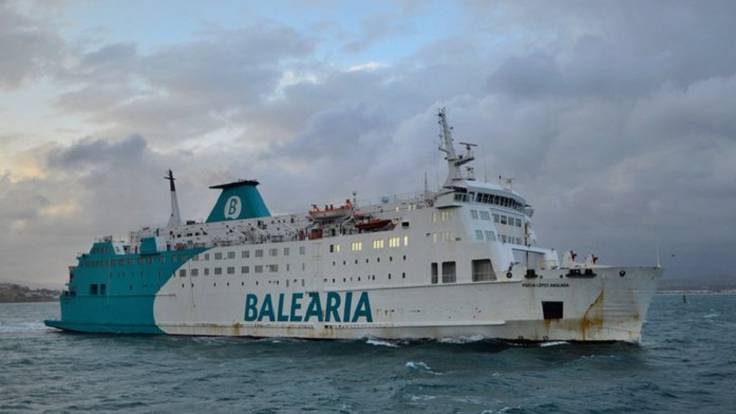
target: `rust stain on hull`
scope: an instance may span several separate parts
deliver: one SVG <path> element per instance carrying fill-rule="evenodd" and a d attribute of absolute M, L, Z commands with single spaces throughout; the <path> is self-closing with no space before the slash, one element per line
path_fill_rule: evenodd
<path fill-rule="evenodd" d="M 590 330 L 595 329 L 599 330 L 603 327 L 604 319 L 603 310 L 604 292 L 602 289 L 601 291 L 593 303 L 587 309 L 579 323 L 580 331 L 582 335 L 582 339 L 586 340 Z"/>

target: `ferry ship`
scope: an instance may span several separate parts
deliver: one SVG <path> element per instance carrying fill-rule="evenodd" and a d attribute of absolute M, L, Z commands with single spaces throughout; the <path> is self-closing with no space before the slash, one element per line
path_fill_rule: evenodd
<path fill-rule="evenodd" d="M 538 246 L 532 224 L 533 208 L 508 180 L 497 184 L 475 180 L 473 166 L 475 144 L 463 143 L 457 152 L 444 107 L 439 111 L 440 149 L 447 161 L 448 175 L 440 189 L 405 198 L 387 197 L 376 203 L 359 203 L 354 196 L 339 205 L 313 206 L 305 213 L 272 216 L 257 188 L 257 180 L 242 180 L 209 187 L 221 193 L 205 222 L 181 221 L 173 173 L 168 172 L 172 213 L 166 227 L 146 227 L 130 233 L 126 241 L 107 236 L 94 242 L 89 252 L 77 256 L 77 265 L 70 267 L 67 287 L 60 297 L 61 319 L 45 321 L 46 325 L 68 331 L 107 333 L 347 339 L 369 338 L 398 339 L 482 338 L 516 341 L 640 341 L 642 325 L 662 271 L 660 266 L 630 267 L 601 265 L 593 254 L 578 263 L 576 254 Z"/>

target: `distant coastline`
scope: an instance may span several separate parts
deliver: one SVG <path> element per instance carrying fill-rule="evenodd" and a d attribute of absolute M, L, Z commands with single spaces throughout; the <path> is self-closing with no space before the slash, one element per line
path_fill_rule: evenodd
<path fill-rule="evenodd" d="M 0 283 L 0 303 L 18 303 L 41 302 L 52 302 L 57 301 L 61 292 L 53 289 L 39 288 L 32 288 L 12 283 Z"/>

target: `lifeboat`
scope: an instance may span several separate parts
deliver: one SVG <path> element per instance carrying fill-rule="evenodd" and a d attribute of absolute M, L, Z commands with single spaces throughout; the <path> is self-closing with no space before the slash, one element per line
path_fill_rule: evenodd
<path fill-rule="evenodd" d="M 389 219 L 369 219 L 371 220 L 364 221 L 356 224 L 355 227 L 359 229 L 362 232 L 366 232 L 377 231 L 385 229 L 389 227 L 393 227 L 393 222 Z"/>
<path fill-rule="evenodd" d="M 353 206 L 350 200 L 346 200 L 345 204 L 341 206 L 335 207 L 332 205 L 326 205 L 324 209 L 320 209 L 317 205 L 313 205 L 308 214 L 310 218 L 316 221 L 330 221 L 349 216 L 353 213 Z"/>

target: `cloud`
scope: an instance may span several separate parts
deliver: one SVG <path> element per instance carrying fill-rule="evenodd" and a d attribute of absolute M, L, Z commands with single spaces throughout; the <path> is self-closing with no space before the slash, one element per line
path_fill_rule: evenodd
<path fill-rule="evenodd" d="M 20 13 L 10 2 L 0 0 L 0 57 L 0 89 L 16 89 L 27 80 L 40 76 L 47 75 L 54 71 L 64 54 L 65 42 L 56 34 L 47 28 L 47 23 L 30 18 Z"/>
<path fill-rule="evenodd" d="M 552 9 L 536 2 L 463 3 L 454 14 L 442 14 L 453 29 L 440 38 L 430 36 L 400 58 L 346 58 L 400 38 L 409 30 L 421 36 L 423 21 L 409 10 L 399 20 L 372 27 L 371 17 L 364 17 L 363 39 L 337 39 L 300 25 L 264 20 L 246 27 L 201 31 L 190 39 L 154 47 L 128 41 L 104 43 L 87 50 L 64 51 L 74 57 L 53 73 L 60 90 L 55 102 L 61 114 L 82 117 L 90 131 L 87 138 L 31 149 L 37 153 L 27 164 L 37 173 L 16 175 L 19 167 L 0 177 L 0 242 L 29 248 L 44 242 L 57 270 L 70 260 L 69 245 L 82 250 L 95 234 L 123 233 L 146 224 L 164 223 L 169 212 L 163 171 L 175 169 L 184 217 L 204 218 L 215 196 L 205 186 L 235 178 L 258 178 L 271 211 L 303 211 L 312 203 L 338 202 L 357 190 L 359 199 L 422 190 L 425 172 L 432 186 L 443 181 L 445 170 L 437 145 L 436 109 L 447 105 L 457 141 L 477 142 L 477 177 L 515 176 L 515 186 L 536 207 L 535 222 L 543 245 L 596 253 L 607 263 L 652 264 L 656 239 L 662 240 L 662 251 L 679 254 L 670 274 L 689 275 L 696 271 L 714 274 L 731 273 L 727 252 L 736 247 L 736 192 L 732 190 L 736 177 L 736 47 L 726 41 L 734 35 L 732 2 L 659 4 L 566 2 Z M 23 270 L 22 263 L 31 262 L 19 251 L 12 271 L 49 275 L 47 266 Z M 28 74 L 49 73 L 44 63 Z M 337 64 L 326 51 L 341 50 Z"/>

